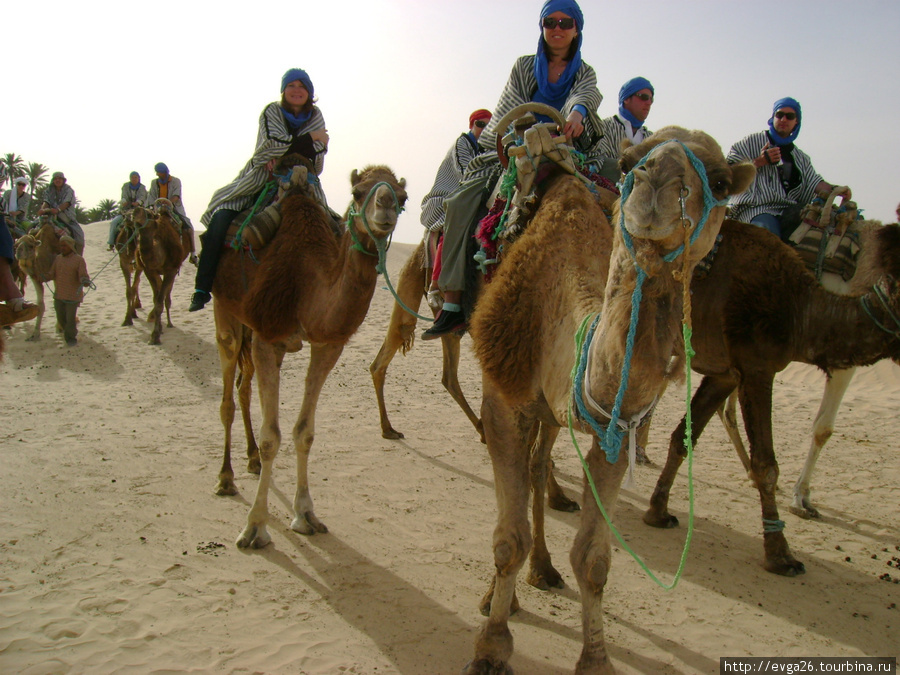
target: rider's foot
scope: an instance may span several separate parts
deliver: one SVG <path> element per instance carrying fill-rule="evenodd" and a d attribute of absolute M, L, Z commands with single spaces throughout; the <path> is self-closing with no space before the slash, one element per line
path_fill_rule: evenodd
<path fill-rule="evenodd" d="M 449 334 L 465 332 L 466 328 L 465 314 L 461 311 L 457 311 L 442 309 L 432 326 L 422 333 L 422 340 L 433 340 Z"/>
<path fill-rule="evenodd" d="M 192 296 L 191 303 L 189 307 L 189 311 L 192 312 L 200 310 L 204 308 L 211 298 L 211 294 L 209 292 L 201 290 L 195 290 Z"/>
<path fill-rule="evenodd" d="M 194 265 L 198 267 L 198 257 L 195 253 L 191 253 L 189 257 L 189 262 Z"/>

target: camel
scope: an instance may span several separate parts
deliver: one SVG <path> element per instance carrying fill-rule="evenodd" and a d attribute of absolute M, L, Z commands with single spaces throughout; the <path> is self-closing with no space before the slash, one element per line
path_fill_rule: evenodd
<path fill-rule="evenodd" d="M 488 618 L 476 641 L 474 657 L 464 673 L 508 673 L 513 646 L 507 621 L 514 602 L 515 579 L 533 543 L 528 525 L 529 467 L 546 467 L 552 441 L 568 419 L 574 354 L 573 339 L 583 318 L 600 314 L 599 324 L 589 346 L 584 387 L 575 392 L 597 416 L 597 405 L 628 421 L 649 407 L 670 375 L 671 356 L 683 348 L 681 332 L 683 286 L 680 281 L 712 247 L 725 213 L 724 199 L 747 188 L 756 173 L 750 164 L 727 165 L 718 143 L 704 133 L 668 126 L 643 143 L 624 151 L 621 162 L 634 186 L 629 196 L 624 191 L 613 232 L 596 201 L 580 180 L 566 175 L 552 177 L 532 220 L 519 239 L 507 249 L 505 260 L 480 298 L 469 326 L 483 374 L 482 422 L 493 467 L 499 515 L 492 543 L 496 570 Z M 582 523 L 569 556 L 581 589 L 584 642 L 577 673 L 614 673 L 604 642 L 601 604 L 611 559 L 610 532 L 585 482 Z M 607 512 L 613 512 L 628 453 L 620 453 L 621 438 L 614 431 L 601 441 L 595 434 L 586 462 Z M 631 331 L 632 295 L 643 279 L 638 325 Z M 624 392 L 617 395 L 630 346 L 629 378 Z M 594 433 L 588 422 L 580 418 L 573 423 L 579 430 Z M 527 443 L 537 437 L 539 446 L 532 455 Z M 543 507 L 536 493 L 532 507 L 535 514 Z M 688 150 L 699 160 L 692 163 Z"/>
<path fill-rule="evenodd" d="M 415 312 L 419 310 L 422 299 L 426 297 L 433 268 L 425 265 L 425 252 L 426 240 L 422 240 L 403 266 L 395 289 L 399 300 L 395 300 L 386 336 L 378 353 L 369 368 L 376 391 L 383 439 L 401 439 L 405 436 L 393 427 L 388 417 L 384 394 L 384 386 L 388 367 L 398 350 L 405 356 L 413 347 L 417 317 L 405 309 L 400 303 Z M 461 336 L 457 334 L 442 335 L 442 384 L 451 395 L 478 432 L 481 442 L 485 442 L 481 420 L 468 403 L 460 385 L 458 376 Z M 551 470 L 547 475 L 546 491 L 549 507 L 555 510 L 567 512 L 577 511 L 580 507 L 578 503 L 566 496 Z M 535 581 L 539 585 L 543 586 L 542 581 Z"/>
<path fill-rule="evenodd" d="M 223 393 L 220 414 L 225 431 L 225 454 L 217 488 L 219 494 L 235 493 L 230 457 L 231 428 L 235 410 L 233 392 L 236 371 L 241 368 L 241 408 L 249 401 L 249 380 L 255 371 L 263 419 L 259 448 L 260 476 L 256 496 L 236 545 L 241 548 L 262 548 L 272 540 L 267 530 L 268 511 L 267 502 L 273 464 L 281 442 L 278 418 L 279 373 L 285 353 L 299 351 L 304 340 L 311 345 L 303 403 L 292 432 L 297 464 L 297 483 L 291 528 L 301 534 L 327 533 L 327 526 L 315 516 L 307 475 L 308 457 L 313 440 L 316 405 L 325 380 L 368 311 L 377 280 L 378 244 L 385 242 L 396 226 L 398 216 L 407 198 L 405 178 L 398 180 L 386 166 L 371 166 L 351 174 L 352 201 L 345 215 L 347 226 L 339 236 L 334 232 L 333 222 L 320 205 L 299 189 L 288 191 L 280 202 L 281 224 L 272 242 L 256 254 L 258 265 L 229 247 L 222 255 L 213 289 L 217 343 L 223 375 Z M 253 434 L 245 414 L 245 427 L 249 439 Z"/>
<path fill-rule="evenodd" d="M 728 220 L 722 227 L 723 237 L 707 274 L 696 277 L 691 284 L 695 332 L 693 369 L 704 376 L 691 402 L 694 443 L 714 413 L 737 387 L 750 447 L 751 477 L 758 489 L 762 508 L 765 570 L 790 577 L 805 572 L 805 567 L 792 554 L 784 534 L 775 498 L 778 473 L 771 423 L 773 377 L 793 360 L 815 365 L 827 372 L 870 364 L 887 357 L 900 361 L 900 335 L 896 318 L 900 313 L 900 284 L 890 275 L 882 277 L 871 291 L 860 298 L 835 295 L 820 286 L 796 253 L 767 232 L 748 224 Z M 672 434 L 667 461 L 651 498 L 643 522 L 656 527 L 675 527 L 679 520 L 668 512 L 668 498 L 672 483 L 686 452 L 682 443 L 685 427 L 684 419 Z"/>
<path fill-rule="evenodd" d="M 15 250 L 16 258 L 22 271 L 31 279 L 35 289 L 38 309 L 33 332 L 26 340 L 31 341 L 36 341 L 40 339 L 43 316 L 46 308 L 44 298 L 44 284 L 46 280 L 54 259 L 59 252 L 57 228 L 48 216 L 41 216 L 36 227 L 30 231 L 35 233 L 22 236 L 16 241 Z"/>
<path fill-rule="evenodd" d="M 148 321 L 154 324 L 149 344 L 158 346 L 161 342 L 163 309 L 165 309 L 167 327 L 173 327 L 170 317 L 171 292 L 174 282 L 183 262 L 190 253 L 190 248 L 186 248 L 181 229 L 172 216 L 173 209 L 169 200 L 159 199 L 156 204 L 157 213 L 150 215 L 147 211 L 134 209 L 133 217 L 137 233 L 137 245 L 135 255 L 136 265 L 140 267 L 151 286 L 153 293 L 153 308 L 148 317 Z"/>
<path fill-rule="evenodd" d="M 820 282 L 827 290 L 844 295 L 860 296 L 869 291 L 883 274 L 889 274 L 896 279 L 900 279 L 900 225 L 894 223 L 883 225 L 878 221 L 863 221 L 856 226 L 860 237 L 860 250 L 856 271 L 851 279 L 846 281 L 836 274 L 824 273 Z M 806 460 L 795 485 L 789 511 L 802 518 L 819 518 L 819 512 L 811 502 L 811 477 L 821 451 L 832 435 L 836 418 L 844 395 L 855 373 L 856 368 L 838 369 L 828 372 L 823 397 L 813 423 L 811 443 Z M 720 412 L 720 416 L 746 470 L 750 473 L 749 460 L 737 427 L 735 409 L 736 395 L 734 392 L 727 400 L 725 410 Z"/>
<path fill-rule="evenodd" d="M 141 269 L 137 263 L 135 257 L 137 246 L 137 230 L 134 223 L 134 210 L 144 210 L 143 206 L 126 212 L 120 229 L 117 235 L 115 248 L 118 252 L 120 266 L 125 281 L 126 303 L 126 316 L 121 326 L 133 326 L 133 319 L 137 318 L 137 309 L 142 307 L 139 295 L 139 285 Z"/>

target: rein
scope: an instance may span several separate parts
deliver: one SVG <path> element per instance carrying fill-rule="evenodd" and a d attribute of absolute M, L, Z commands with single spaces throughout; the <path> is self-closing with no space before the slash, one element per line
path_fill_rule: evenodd
<path fill-rule="evenodd" d="M 859 297 L 859 301 L 864 311 L 876 326 L 893 337 L 900 338 L 900 320 L 889 305 L 889 299 L 882 288 L 876 284 L 873 288 L 874 295 L 882 307 L 887 313 L 888 317 L 892 320 L 895 326 L 893 329 L 887 326 L 875 316 L 869 299 L 870 293 Z"/>

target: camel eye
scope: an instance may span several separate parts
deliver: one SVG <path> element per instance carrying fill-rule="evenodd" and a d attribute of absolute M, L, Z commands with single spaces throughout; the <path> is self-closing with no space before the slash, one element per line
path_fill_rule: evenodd
<path fill-rule="evenodd" d="M 731 185 L 730 181 L 726 178 L 722 177 L 710 177 L 709 183 L 711 191 L 720 199 L 729 194 L 729 192 Z"/>
<path fill-rule="evenodd" d="M 359 202 L 361 202 L 367 194 L 360 190 L 354 190 L 352 194 L 354 201 Z"/>

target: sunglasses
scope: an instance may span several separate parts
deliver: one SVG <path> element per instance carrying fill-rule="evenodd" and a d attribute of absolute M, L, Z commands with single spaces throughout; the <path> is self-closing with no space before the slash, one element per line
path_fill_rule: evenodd
<path fill-rule="evenodd" d="M 792 121 L 796 119 L 796 114 L 793 112 L 785 112 L 779 111 L 774 114 L 775 118 L 780 119 L 784 118 L 788 120 L 788 121 Z"/>
<path fill-rule="evenodd" d="M 653 101 L 653 95 L 651 94 L 641 93 L 637 93 L 633 95 L 643 101 Z"/>
<path fill-rule="evenodd" d="M 543 28 L 551 30 L 558 26 L 564 30 L 571 30 L 575 25 L 575 20 L 572 18 L 566 18 L 556 19 L 551 17 L 547 17 L 542 20 Z"/>
<path fill-rule="evenodd" d="M 486 127 L 487 123 L 485 120 L 478 120 L 474 122 L 474 126 L 475 126 L 482 129 Z"/>

